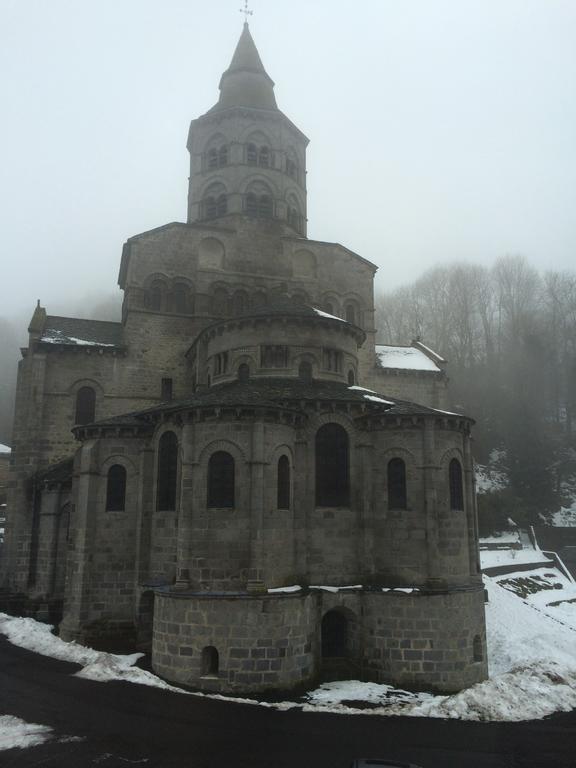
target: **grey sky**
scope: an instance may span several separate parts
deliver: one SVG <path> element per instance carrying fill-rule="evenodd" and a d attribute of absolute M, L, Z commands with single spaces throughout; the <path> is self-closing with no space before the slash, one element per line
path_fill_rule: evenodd
<path fill-rule="evenodd" d="M 575 269 L 576 265 L 576 4 L 575 0 L 356 0 L 252 0 L 251 30 L 268 73 L 275 80 L 278 105 L 308 136 L 309 237 L 340 242 L 380 265 L 378 286 L 385 288 L 410 280 L 440 260 L 469 259 L 489 264 L 503 253 L 523 253 L 540 269 Z M 240 0 L 0 0 L 0 66 L 2 170 L 0 174 L 0 252 L 3 286 L 1 316 L 32 310 L 37 297 L 55 314 L 91 293 L 115 289 L 122 244 L 128 236 L 185 217 L 188 158 L 185 144 L 189 121 L 217 102 L 219 76 L 228 65 L 241 30 Z"/>

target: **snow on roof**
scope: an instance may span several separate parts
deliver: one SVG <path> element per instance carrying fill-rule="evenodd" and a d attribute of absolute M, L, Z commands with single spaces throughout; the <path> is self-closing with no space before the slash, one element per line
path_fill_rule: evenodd
<path fill-rule="evenodd" d="M 112 343 L 88 340 L 66 335 L 62 332 L 58 330 L 52 330 L 48 332 L 52 335 L 41 336 L 40 341 L 46 343 L 75 345 L 88 346 L 112 347 L 117 346 Z"/>
<path fill-rule="evenodd" d="M 415 347 L 407 346 L 376 345 L 376 353 L 381 365 L 386 368 L 409 370 L 432 371 L 439 372 L 441 368 L 421 350 Z"/>
<path fill-rule="evenodd" d="M 339 317 L 335 316 L 317 308 L 313 307 L 314 312 L 319 315 L 326 318 L 338 320 L 342 322 L 346 322 L 345 320 Z"/>
<path fill-rule="evenodd" d="M 11 448 L 8 446 L 0 443 L 0 454 L 4 454 L 11 453 Z"/>

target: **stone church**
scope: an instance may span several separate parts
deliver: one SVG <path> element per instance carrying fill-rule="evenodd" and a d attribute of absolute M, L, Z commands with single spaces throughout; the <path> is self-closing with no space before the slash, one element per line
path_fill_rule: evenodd
<path fill-rule="evenodd" d="M 174 222 L 131 237 L 123 246 L 118 282 L 124 293 L 121 323 L 52 316 L 38 302 L 20 362 L 0 599 L 4 605 L 59 624 L 60 637 L 102 647 L 149 648 L 154 670 L 168 680 L 206 690 L 246 692 L 302 686 L 344 676 L 450 693 L 487 677 L 483 591 L 479 566 L 470 418 L 447 411 L 445 360 L 418 341 L 407 347 L 375 345 L 373 286 L 376 266 L 342 245 L 307 238 L 306 157 L 308 139 L 277 107 L 274 88 L 245 24 L 215 105 L 191 123 L 188 138 L 190 173 L 187 223 Z"/>

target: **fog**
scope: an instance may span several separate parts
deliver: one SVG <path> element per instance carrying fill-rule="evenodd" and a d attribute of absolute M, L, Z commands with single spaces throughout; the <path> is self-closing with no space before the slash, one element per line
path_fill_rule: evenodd
<path fill-rule="evenodd" d="M 506 253 L 521 253 L 539 270 L 575 267 L 576 113 L 576 3 L 570 0 L 360 0 L 355 5 L 339 0 L 293 0 L 288 4 L 252 0 L 251 30 L 268 73 L 275 80 L 278 105 L 311 139 L 308 154 L 309 237 L 342 243 L 379 265 L 377 291 L 412 281 L 437 262 L 468 261 L 489 266 Z M 122 244 L 130 236 L 174 220 L 185 220 L 188 166 L 185 144 L 189 122 L 217 102 L 219 76 L 227 68 L 242 27 L 239 0 L 206 3 L 195 0 L 99 0 L 4 0 L 0 8 L 2 172 L 0 176 L 3 368 L 16 356 L 37 298 L 52 313 L 116 319 L 121 295 L 116 284 Z"/>

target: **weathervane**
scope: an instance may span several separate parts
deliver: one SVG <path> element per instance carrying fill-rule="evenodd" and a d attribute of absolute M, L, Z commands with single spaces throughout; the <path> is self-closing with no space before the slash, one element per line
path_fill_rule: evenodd
<path fill-rule="evenodd" d="M 244 14 L 245 18 L 245 23 L 249 22 L 248 21 L 248 16 L 252 16 L 253 15 L 253 11 L 248 9 L 248 0 L 244 0 L 244 8 L 239 9 L 240 12 Z"/>

